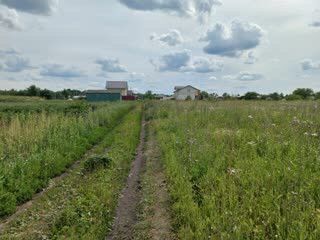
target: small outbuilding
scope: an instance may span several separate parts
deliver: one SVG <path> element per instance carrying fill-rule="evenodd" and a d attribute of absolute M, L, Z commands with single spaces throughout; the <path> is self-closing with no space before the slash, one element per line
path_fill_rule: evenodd
<path fill-rule="evenodd" d="M 176 86 L 174 89 L 174 99 L 177 100 L 186 100 L 188 99 L 193 100 L 200 99 L 200 90 L 190 85 L 186 86 Z"/>
<path fill-rule="evenodd" d="M 121 93 L 119 92 L 113 92 L 115 93 L 110 92 L 107 90 L 87 90 L 86 93 L 86 97 L 87 101 L 92 102 L 112 101 L 121 101 L 122 99 Z"/>

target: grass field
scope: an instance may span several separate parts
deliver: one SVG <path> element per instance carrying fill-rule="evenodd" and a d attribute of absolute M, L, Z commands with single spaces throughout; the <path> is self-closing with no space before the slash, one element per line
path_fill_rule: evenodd
<path fill-rule="evenodd" d="M 155 123 L 158 138 L 163 154 L 170 192 L 173 202 L 174 226 L 180 239 L 320 239 L 320 156 L 319 147 L 320 121 L 319 102 L 224 102 L 212 103 L 194 102 L 155 104 L 149 106 L 148 115 Z"/>
<path fill-rule="evenodd" d="M 60 174 L 69 166 L 80 157 L 121 119 L 134 106 L 131 104 L 107 104 L 93 110 L 88 108 L 77 107 L 80 112 L 67 114 L 61 103 L 55 105 L 50 103 L 50 107 L 53 107 L 58 110 L 49 113 L 44 110 L 39 113 L 29 112 L 25 114 L 20 113 L 0 121 L 1 130 L 0 135 L 0 216 L 4 216 L 13 212 L 16 206 L 30 199 L 34 193 L 47 186 L 49 179 Z M 34 103 L 33 108 L 38 106 Z"/>
<path fill-rule="evenodd" d="M 145 116 L 147 133 L 145 150 L 146 169 L 141 181 L 142 195 L 139 208 L 141 221 L 136 224 L 136 239 L 152 239 L 153 234 L 169 236 L 173 239 L 191 240 L 220 239 L 320 239 L 320 101 L 220 101 L 216 102 L 204 101 L 165 101 L 133 103 L 87 104 L 82 102 L 44 101 L 27 103 L 5 103 L 0 106 L 0 216 L 8 216 L 13 213 L 18 205 L 32 198 L 34 194 L 52 183 L 50 179 L 63 173 L 75 162 L 80 159 L 80 163 L 63 179 L 55 184 L 20 215 L 14 218 L 2 233 L 0 223 L 0 239 L 105 239 L 111 228 L 120 192 L 123 187 L 138 145 L 142 116 Z M 163 225 L 167 232 L 161 232 Z M 94 146 L 92 152 L 88 150 Z"/>

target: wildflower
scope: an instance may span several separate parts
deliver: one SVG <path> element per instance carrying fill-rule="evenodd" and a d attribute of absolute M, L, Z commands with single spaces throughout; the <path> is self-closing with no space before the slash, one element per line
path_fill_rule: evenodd
<path fill-rule="evenodd" d="M 296 117 L 294 117 L 292 121 L 293 124 L 300 124 L 300 120 Z"/>
<path fill-rule="evenodd" d="M 229 175 L 235 175 L 240 172 L 240 170 L 233 168 L 228 168 L 227 172 L 228 172 Z"/>
<path fill-rule="evenodd" d="M 253 146 L 257 144 L 253 141 L 251 141 L 246 144 Z"/>
<path fill-rule="evenodd" d="M 253 116 L 251 115 L 248 116 L 249 119 L 253 119 Z"/>
<path fill-rule="evenodd" d="M 318 137 L 318 134 L 316 133 L 312 133 L 311 136 L 316 137 Z"/>
<path fill-rule="evenodd" d="M 276 127 L 276 124 L 273 123 L 272 126 L 275 127 Z"/>
<path fill-rule="evenodd" d="M 304 133 L 305 136 L 309 136 L 309 133 L 307 132 Z"/>

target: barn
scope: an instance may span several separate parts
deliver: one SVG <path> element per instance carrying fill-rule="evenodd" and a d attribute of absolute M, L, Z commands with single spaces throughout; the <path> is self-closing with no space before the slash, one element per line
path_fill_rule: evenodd
<path fill-rule="evenodd" d="M 87 101 L 92 102 L 112 101 L 121 101 L 122 99 L 121 93 L 119 92 L 110 93 L 108 90 L 87 90 L 86 93 L 86 97 Z"/>

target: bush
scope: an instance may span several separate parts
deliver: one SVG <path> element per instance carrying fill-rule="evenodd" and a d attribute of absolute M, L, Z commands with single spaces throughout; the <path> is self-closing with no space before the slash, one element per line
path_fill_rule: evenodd
<path fill-rule="evenodd" d="M 84 163 L 84 169 L 82 169 L 86 172 L 92 172 L 96 169 L 100 167 L 104 167 L 105 168 L 109 167 L 112 161 L 112 160 L 110 157 L 102 155 L 98 155 L 87 159 Z"/>

